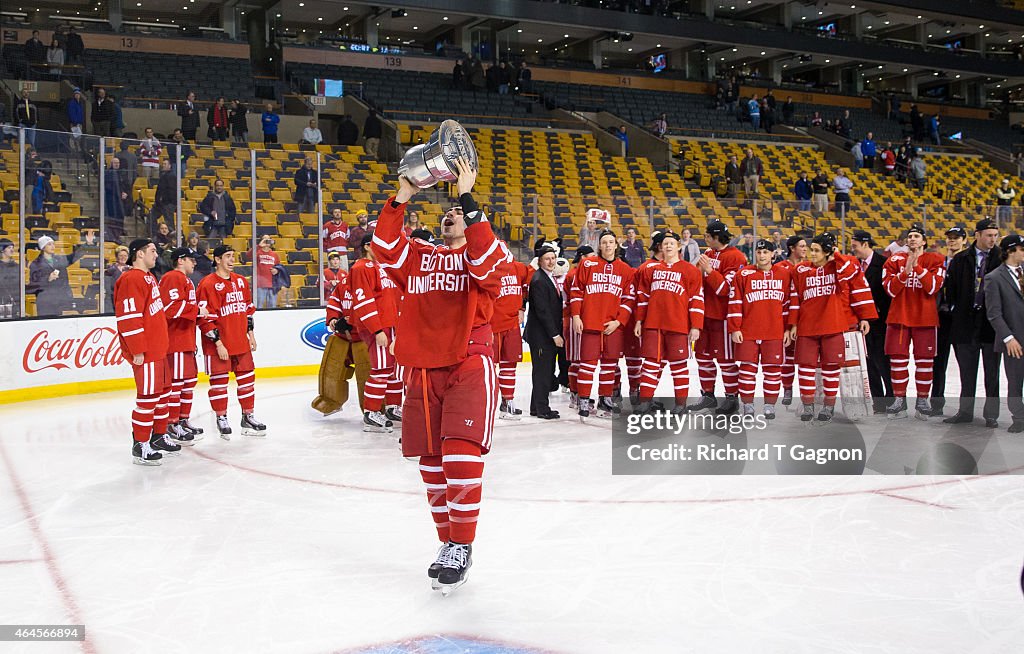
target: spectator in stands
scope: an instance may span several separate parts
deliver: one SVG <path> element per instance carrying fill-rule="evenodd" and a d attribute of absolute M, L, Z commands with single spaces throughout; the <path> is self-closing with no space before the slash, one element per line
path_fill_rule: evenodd
<path fill-rule="evenodd" d="M 667 113 L 661 113 L 658 118 L 653 121 L 650 126 L 649 126 L 653 134 L 660 138 L 664 138 L 668 130 L 667 117 Z"/>
<path fill-rule="evenodd" d="M 190 145 L 185 140 L 184 134 L 181 129 L 175 129 L 172 136 L 172 143 L 168 147 L 168 157 L 177 157 L 180 170 L 180 177 L 184 180 L 187 170 L 187 165 L 188 159 L 192 157 L 194 153 Z"/>
<path fill-rule="evenodd" d="M 248 109 L 246 105 L 237 99 L 233 99 L 229 111 L 229 120 L 233 142 L 243 144 L 248 143 L 248 123 L 247 119 Z"/>
<path fill-rule="evenodd" d="M 351 115 L 346 114 L 343 119 L 338 128 L 338 144 L 345 146 L 354 146 L 358 142 L 359 136 L 359 130 L 357 125 L 352 119 Z"/>
<path fill-rule="evenodd" d="M 749 120 L 754 131 L 760 130 L 761 109 L 759 100 L 756 94 L 751 96 L 751 98 L 747 104 Z"/>
<path fill-rule="evenodd" d="M 378 150 L 380 139 L 382 135 L 382 124 L 377 115 L 377 111 L 371 108 L 363 126 L 363 135 L 365 140 L 364 145 L 367 155 L 375 159 L 378 158 Z"/>
<path fill-rule="evenodd" d="M 364 236 L 371 231 L 368 226 L 368 213 L 364 210 L 359 210 L 356 215 L 356 225 L 350 228 L 349 233 L 349 243 L 361 243 Z M 358 254 L 350 250 L 350 258 L 354 261 Z"/>
<path fill-rule="evenodd" d="M 928 126 L 929 130 L 929 136 L 935 145 L 941 145 L 940 128 L 940 119 L 939 114 L 936 113 L 930 118 Z"/>
<path fill-rule="evenodd" d="M 901 112 L 901 101 L 899 97 L 895 95 L 890 96 L 889 103 L 889 119 L 898 122 L 902 119 Z"/>
<path fill-rule="evenodd" d="M 647 259 L 646 250 L 642 241 L 637 238 L 638 233 L 635 227 L 629 227 L 625 230 L 626 238 L 619 241 L 620 251 L 621 258 L 632 268 L 637 268 Z"/>
<path fill-rule="evenodd" d="M 690 263 L 695 263 L 701 256 L 700 248 L 696 241 L 692 238 L 692 231 L 685 228 L 682 232 L 682 238 L 680 241 L 680 254 L 682 259 Z"/>
<path fill-rule="evenodd" d="M 323 137 L 315 119 L 311 119 L 307 127 L 303 131 L 300 143 L 304 144 L 317 145 L 323 141 Z"/>
<path fill-rule="evenodd" d="M 795 125 L 795 104 L 791 96 L 788 96 L 782 107 L 781 114 L 782 112 L 782 123 L 788 126 L 792 126 Z"/>
<path fill-rule="evenodd" d="M 107 137 L 111 136 L 111 128 L 115 115 L 113 103 L 108 97 L 104 88 L 98 88 L 94 90 L 95 98 L 91 105 L 91 117 L 94 134 L 101 137 Z"/>
<path fill-rule="evenodd" d="M 272 103 L 268 102 L 265 106 L 263 113 L 261 115 L 261 122 L 263 134 L 263 140 L 264 144 L 274 143 L 278 143 L 278 130 L 281 117 L 274 113 L 274 108 Z"/>
<path fill-rule="evenodd" d="M 629 149 L 629 138 L 626 125 L 622 123 L 618 128 L 613 134 L 623 142 L 624 148 L 624 153 L 628 155 Z"/>
<path fill-rule="evenodd" d="M 815 111 L 812 116 L 810 120 L 810 126 L 815 127 L 823 127 L 823 119 L 819 112 Z"/>
<path fill-rule="evenodd" d="M 55 36 L 51 41 L 51 45 L 46 52 L 46 62 L 50 65 L 49 74 L 59 81 L 62 71 L 65 61 L 65 52 Z"/>
<path fill-rule="evenodd" d="M 32 204 L 32 213 L 38 215 L 43 215 L 44 203 L 48 201 L 53 192 L 46 172 L 42 169 L 36 169 L 33 184 L 31 196 Z"/>
<path fill-rule="evenodd" d="M 511 72 L 505 61 L 502 61 L 498 66 L 497 74 L 498 84 L 498 93 L 502 95 L 507 95 L 509 92 L 511 81 Z"/>
<path fill-rule="evenodd" d="M 132 267 L 128 262 L 129 251 L 127 247 L 122 245 L 115 248 L 115 261 L 108 266 L 104 272 L 104 282 L 106 290 L 104 312 L 109 313 L 114 313 L 113 297 L 114 293 L 114 286 L 118 278 L 126 271 L 131 269 Z"/>
<path fill-rule="evenodd" d="M 336 287 L 343 279 L 343 266 L 347 271 L 347 258 L 338 252 L 330 252 L 327 257 L 328 264 L 323 273 L 323 294 L 325 299 L 332 295 Z"/>
<path fill-rule="evenodd" d="M 206 243 L 200 240 L 199 234 L 193 230 L 189 234 L 186 244 L 197 263 L 193 274 L 189 276 L 193 283 L 197 285 L 206 276 L 212 273 L 214 268 L 213 261 L 206 254 L 208 249 Z"/>
<path fill-rule="evenodd" d="M 5 142 L 10 142 L 17 138 L 18 131 L 8 119 L 7 114 L 7 107 L 5 103 L 0 102 L 0 139 Z"/>
<path fill-rule="evenodd" d="M 189 141 L 195 141 L 200 122 L 198 108 L 195 102 L 195 93 L 191 90 L 187 93 L 185 102 L 179 105 L 177 112 L 181 120 L 181 131 L 185 139 Z"/>
<path fill-rule="evenodd" d="M 464 60 L 461 56 L 457 60 L 452 70 L 452 88 L 458 90 L 464 89 L 465 85 L 465 77 Z"/>
<path fill-rule="evenodd" d="M 894 175 L 896 164 L 896 155 L 893 149 L 893 144 L 888 141 L 886 148 L 882 151 L 880 156 L 883 166 L 884 176 L 890 176 Z"/>
<path fill-rule="evenodd" d="M 255 255 L 257 266 L 257 308 L 275 308 L 277 304 L 277 296 L 274 290 L 274 279 L 280 272 L 277 267 L 281 263 L 278 255 L 273 249 L 274 241 L 270 235 L 264 235 L 259 241 L 259 249 Z"/>
<path fill-rule="evenodd" d="M 160 172 L 150 217 L 151 222 L 155 223 L 161 218 L 169 222 L 176 222 L 178 196 L 176 175 L 172 169 L 170 160 L 165 159 L 160 162 Z"/>
<path fill-rule="evenodd" d="M 301 213 L 312 213 L 315 209 L 317 200 L 318 178 L 317 170 L 313 168 L 313 159 L 310 157 L 306 157 L 302 167 L 296 171 L 294 178 L 295 190 L 294 199 L 298 204 L 298 211 Z"/>
<path fill-rule="evenodd" d="M 910 163 L 910 176 L 914 185 L 919 192 L 923 192 L 926 184 L 926 164 L 923 156 L 920 155 L 913 158 Z"/>
<path fill-rule="evenodd" d="M 403 231 L 407 237 L 411 237 L 411 234 L 416 230 L 422 228 L 417 210 L 409 210 L 404 221 Z M 493 221 L 494 215 L 489 211 L 484 215 L 488 215 Z"/>
<path fill-rule="evenodd" d="M 730 155 L 729 160 L 724 169 L 724 175 L 727 186 L 727 197 L 734 198 L 738 196 L 740 184 L 743 182 L 743 175 L 736 155 Z"/>
<path fill-rule="evenodd" d="M 745 157 L 742 161 L 740 166 L 743 177 L 744 187 L 744 194 L 749 199 L 758 198 L 759 181 L 764 172 L 763 166 L 760 158 L 756 156 L 751 148 L 747 147 L 745 150 Z"/>
<path fill-rule="evenodd" d="M 486 88 L 488 92 L 494 93 L 498 91 L 499 82 L 498 69 L 492 62 L 485 65 L 485 72 Z"/>
<path fill-rule="evenodd" d="M 341 207 L 335 207 L 332 211 L 331 218 L 323 224 L 322 237 L 324 251 L 338 254 L 344 258 L 343 267 L 348 271 L 348 254 L 351 231 L 343 217 L 343 213 Z"/>
<path fill-rule="evenodd" d="M 913 138 L 916 141 L 920 141 L 924 139 L 924 116 L 919 110 L 917 104 L 912 104 L 910 111 L 910 120 Z"/>
<path fill-rule="evenodd" d="M 15 318 L 20 316 L 22 273 L 20 266 L 15 258 L 16 249 L 12 241 L 5 237 L 0 237 L 0 319 Z"/>
<path fill-rule="evenodd" d="M 25 141 L 34 147 L 36 140 L 36 126 L 38 122 L 38 109 L 36 105 L 31 102 L 30 94 L 27 89 L 23 89 L 21 96 L 16 109 L 16 119 L 19 127 L 25 128 Z"/>
<path fill-rule="evenodd" d="M 812 202 L 814 211 L 825 212 L 828 208 L 829 199 L 828 192 L 830 184 L 828 178 L 822 168 L 817 168 L 815 177 L 812 181 L 812 189 L 813 193 Z"/>
<path fill-rule="evenodd" d="M 137 179 L 138 163 L 138 159 L 134 153 L 130 151 L 130 143 L 126 140 L 119 141 L 119 150 L 115 156 L 120 162 L 120 173 L 125 179 L 128 184 L 129 188 L 133 188 L 136 177 Z"/>
<path fill-rule="evenodd" d="M 124 203 L 129 197 L 130 187 L 125 188 L 125 180 L 120 169 L 121 160 L 114 156 L 105 171 L 104 176 L 104 202 L 106 218 L 106 240 L 119 243 L 124 234 L 124 220 L 125 216 Z"/>
<path fill-rule="evenodd" d="M 851 147 L 850 152 L 853 157 L 853 171 L 856 172 L 865 164 L 860 140 L 854 142 Z"/>
<path fill-rule="evenodd" d="M 169 247 L 174 247 L 176 243 L 175 234 L 171 229 L 168 222 L 161 220 L 156 223 L 157 227 L 154 239 L 155 243 L 161 251 Z"/>
<path fill-rule="evenodd" d="M 213 140 L 218 141 L 224 141 L 228 140 L 229 128 L 229 118 L 224 96 L 217 97 L 216 103 L 209 108 L 207 115 L 207 119 L 208 127 L 207 136 Z"/>
<path fill-rule="evenodd" d="M 895 158 L 894 169 L 894 173 L 895 179 L 899 182 L 906 182 L 909 176 L 909 163 L 911 155 L 908 152 L 906 146 L 900 146 Z"/>
<path fill-rule="evenodd" d="M 853 182 L 849 179 L 844 168 L 838 168 L 833 179 L 833 188 L 835 195 L 835 211 L 842 215 L 849 211 L 850 207 L 850 192 L 853 186 Z"/>
<path fill-rule="evenodd" d="M 867 132 L 866 136 L 861 142 L 861 149 L 863 157 L 863 167 L 873 171 L 875 163 L 875 158 L 877 154 L 877 148 L 872 132 Z"/>
<path fill-rule="evenodd" d="M 578 247 L 585 245 L 589 246 L 593 248 L 595 244 L 599 243 L 601 231 L 604 229 L 604 224 L 593 218 L 588 218 L 583 228 L 581 228 L 578 241 Z"/>
<path fill-rule="evenodd" d="M 39 39 L 39 30 L 33 30 L 30 39 L 27 40 L 24 47 L 24 53 L 26 61 L 30 64 L 36 64 L 45 63 L 46 59 L 46 49 L 45 44 Z"/>
<path fill-rule="evenodd" d="M 748 232 L 742 234 L 742 236 L 735 238 L 732 244 L 747 258 L 748 263 L 753 263 L 755 239 L 752 233 Z"/>
<path fill-rule="evenodd" d="M 894 241 L 887 246 L 884 250 L 884 252 L 888 258 L 898 253 L 909 253 L 909 247 L 906 243 L 909 233 L 907 230 L 903 230 Z"/>
<path fill-rule="evenodd" d="M 913 157 L 917 156 L 918 150 L 917 146 L 913 142 L 910 136 L 906 136 L 904 142 L 903 147 L 906 151 L 908 160 Z"/>
<path fill-rule="evenodd" d="M 85 49 L 84 43 L 80 34 L 78 34 L 74 25 L 70 25 L 65 44 L 67 59 L 67 63 L 76 64 L 81 64 L 83 60 Z"/>
<path fill-rule="evenodd" d="M 66 257 L 56 253 L 55 239 L 44 235 L 39 238 L 37 243 L 40 253 L 29 265 L 29 292 L 36 293 L 36 316 L 58 316 L 74 307 L 67 271 L 68 263 Z"/>
<path fill-rule="evenodd" d="M 996 188 L 997 210 L 997 218 L 1000 224 L 1004 224 L 1010 219 L 1013 201 L 1017 194 L 1015 190 L 1010 184 L 1010 179 L 1004 178 L 1000 186 Z"/>
<path fill-rule="evenodd" d="M 73 150 L 77 151 L 81 150 L 81 137 L 85 126 L 86 104 L 80 89 L 76 87 L 73 92 L 73 96 L 68 102 L 66 112 L 70 131 L 72 134 L 71 145 Z"/>
<path fill-rule="evenodd" d="M 162 144 L 155 136 L 152 127 L 146 127 L 144 133 L 144 138 L 141 142 L 139 149 L 139 158 L 141 159 L 143 176 L 148 180 L 154 179 L 158 179 L 160 174 L 160 160 L 163 148 Z"/>
<path fill-rule="evenodd" d="M 479 92 L 484 90 L 486 86 L 486 78 L 484 68 L 479 58 L 474 56 L 469 69 L 469 80 L 470 84 L 469 88 L 475 92 Z M 366 130 L 364 126 L 364 135 Z"/>
<path fill-rule="evenodd" d="M 1024 152 L 1019 152 L 1012 157 L 1012 162 L 1016 164 L 1018 178 L 1024 178 Z"/>
<path fill-rule="evenodd" d="M 812 182 L 808 178 L 807 172 L 800 171 L 799 178 L 795 184 L 794 192 L 798 203 L 798 211 L 810 211 L 813 192 Z"/>
<path fill-rule="evenodd" d="M 527 62 L 525 60 L 520 62 L 517 78 L 518 93 L 528 93 L 532 92 L 532 71 L 528 66 Z"/>
<path fill-rule="evenodd" d="M 217 178 L 214 183 L 214 187 L 200 203 L 199 210 L 204 216 L 204 233 L 209 238 L 224 238 L 232 235 L 235 222 L 236 210 L 234 202 L 230 195 L 225 190 L 223 179 Z"/>
<path fill-rule="evenodd" d="M 845 109 L 841 118 L 842 126 L 842 131 L 836 131 L 838 133 L 846 138 L 852 138 L 854 131 L 854 125 L 851 113 L 850 113 L 849 109 Z"/>
<path fill-rule="evenodd" d="M 761 120 L 761 124 L 765 131 L 765 132 L 770 134 L 775 122 L 775 111 L 770 102 L 768 102 L 767 95 L 762 101 L 760 106 Z"/>

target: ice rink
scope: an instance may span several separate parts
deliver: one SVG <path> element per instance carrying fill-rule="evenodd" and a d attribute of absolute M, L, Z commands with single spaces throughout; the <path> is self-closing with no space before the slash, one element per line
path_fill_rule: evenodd
<path fill-rule="evenodd" d="M 353 405 L 326 419 L 310 409 L 316 379 L 257 380 L 257 416 L 269 426 L 268 438 L 221 440 L 214 431 L 204 382 L 197 388 L 194 421 L 207 429 L 204 440 L 156 468 L 131 465 L 129 428 L 133 394 L 127 391 L 1 406 L 0 418 L 0 624 L 85 624 L 85 643 L 0 643 L 0 652 L 152 652 L 409 653 L 886 652 L 902 653 L 1024 653 L 1024 600 L 1020 583 L 1024 548 L 1024 487 L 1018 474 L 959 477 L 887 476 L 612 476 L 609 422 L 582 424 L 568 412 L 566 395 L 553 396 L 561 421 L 497 421 L 493 451 L 486 459 L 480 524 L 468 583 L 446 599 L 431 591 L 425 572 L 438 547 L 416 464 L 401 458 L 396 437 L 364 433 Z M 528 407 L 529 364 L 520 366 L 518 403 Z M 239 414 L 231 386 L 231 421 L 237 426 Z"/>

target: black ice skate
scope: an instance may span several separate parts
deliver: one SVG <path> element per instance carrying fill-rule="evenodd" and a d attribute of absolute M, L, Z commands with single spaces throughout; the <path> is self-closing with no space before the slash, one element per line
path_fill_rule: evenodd
<path fill-rule="evenodd" d="M 765 404 L 763 408 L 763 414 L 766 420 L 774 420 L 776 417 L 776 413 L 775 406 L 771 404 Z"/>
<path fill-rule="evenodd" d="M 783 397 L 781 401 L 783 406 L 788 406 L 792 405 L 793 399 L 793 392 L 792 388 L 788 389 L 784 389 L 783 393 Z"/>
<path fill-rule="evenodd" d="M 179 420 L 178 425 L 192 432 L 196 436 L 204 433 L 204 429 L 200 427 L 194 425 L 187 418 Z M 197 438 L 194 440 L 202 440 Z"/>
<path fill-rule="evenodd" d="M 432 590 L 440 590 L 440 584 L 438 580 L 439 575 L 444 565 L 447 551 L 451 544 L 449 542 L 442 545 L 439 549 L 435 560 L 428 568 L 427 574 L 431 580 Z"/>
<path fill-rule="evenodd" d="M 244 413 L 241 422 L 241 433 L 246 436 L 257 437 L 266 437 L 267 429 L 266 425 L 259 422 L 252 413 Z"/>
<path fill-rule="evenodd" d="M 621 414 L 621 409 L 615 405 L 611 398 L 607 397 L 600 397 L 597 406 L 596 415 L 598 418 L 613 419 L 619 417 Z"/>
<path fill-rule="evenodd" d="M 180 455 L 181 446 L 174 442 L 164 434 L 154 434 L 151 438 L 149 442 L 152 449 L 165 455 L 176 456 Z"/>
<path fill-rule="evenodd" d="M 398 405 L 392 405 L 385 408 L 384 415 L 387 419 L 393 423 L 402 422 L 402 407 Z"/>
<path fill-rule="evenodd" d="M 803 404 L 799 414 L 799 417 L 802 422 L 807 422 L 811 421 L 814 417 L 814 404 Z"/>
<path fill-rule="evenodd" d="M 373 433 L 393 433 L 393 423 L 384 416 L 384 414 L 378 411 L 364 411 L 363 431 Z"/>
<path fill-rule="evenodd" d="M 225 440 L 231 440 L 232 431 L 227 416 L 217 416 L 217 427 L 221 438 Z"/>
<path fill-rule="evenodd" d="M 578 400 L 578 414 L 581 420 L 583 420 L 589 417 L 591 412 L 592 401 L 590 399 L 580 398 Z"/>
<path fill-rule="evenodd" d="M 437 581 L 439 590 L 445 598 L 453 591 L 465 583 L 468 571 L 472 564 L 472 545 L 450 542 L 443 555 L 442 568 L 439 573 Z"/>
<path fill-rule="evenodd" d="M 578 404 L 579 400 L 578 398 L 578 394 L 574 392 L 570 392 L 569 403 L 569 409 L 578 409 Z"/>
<path fill-rule="evenodd" d="M 899 419 L 903 419 L 908 417 L 906 402 L 905 398 L 901 397 L 896 397 L 892 403 L 886 409 L 887 418 L 891 420 Z"/>
<path fill-rule="evenodd" d="M 835 406 L 823 405 L 817 416 L 817 422 L 820 424 L 827 424 L 831 422 L 834 416 Z"/>
<path fill-rule="evenodd" d="M 155 466 L 161 465 L 162 454 L 154 450 L 148 441 L 142 442 L 138 441 L 134 441 L 132 449 L 133 462 L 138 465 Z"/>
<path fill-rule="evenodd" d="M 701 391 L 701 399 L 696 403 L 686 406 L 687 410 L 691 412 L 701 411 L 709 409 L 715 409 L 717 406 L 717 400 L 713 393 Z"/>
<path fill-rule="evenodd" d="M 715 410 L 715 415 L 730 415 L 735 414 L 738 410 L 740 405 L 737 396 L 733 395 L 726 395 L 722 405 Z"/>
<path fill-rule="evenodd" d="M 176 444 L 190 446 L 194 445 L 195 438 L 194 434 L 177 423 L 170 423 L 168 427 L 167 437 Z"/>
<path fill-rule="evenodd" d="M 916 400 L 915 411 L 915 418 L 922 420 L 926 420 L 933 415 L 930 403 L 927 398 L 919 398 Z"/>
<path fill-rule="evenodd" d="M 501 402 L 499 412 L 499 418 L 509 420 L 520 420 L 522 415 L 522 410 L 516 407 L 513 400 L 507 400 L 503 399 Z"/>

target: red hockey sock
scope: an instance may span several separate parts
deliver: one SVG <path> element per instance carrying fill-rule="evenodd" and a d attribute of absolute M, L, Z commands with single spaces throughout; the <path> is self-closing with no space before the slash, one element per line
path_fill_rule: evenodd
<path fill-rule="evenodd" d="M 178 422 L 180 413 L 181 395 L 184 383 L 182 380 L 173 380 L 170 389 L 170 394 L 167 401 L 168 407 L 168 422 L 173 424 Z"/>
<path fill-rule="evenodd" d="M 165 388 L 159 397 L 154 410 L 153 421 L 153 434 L 166 434 L 169 414 L 168 401 L 170 394 L 169 388 Z"/>
<path fill-rule="evenodd" d="M 387 383 L 387 389 L 385 402 L 387 406 L 401 406 L 403 401 L 403 384 L 401 376 L 399 375 L 396 367 Z"/>
<path fill-rule="evenodd" d="M 577 384 L 579 397 L 582 399 L 590 399 L 593 391 L 594 382 L 597 372 L 598 362 L 595 360 L 591 361 L 582 361 L 578 363 L 578 379 Z"/>
<path fill-rule="evenodd" d="M 184 420 L 190 417 L 193 400 L 194 390 L 197 383 L 197 378 L 193 378 L 184 380 L 180 396 L 180 406 L 178 414 L 178 420 Z"/>
<path fill-rule="evenodd" d="M 836 364 L 821 365 L 822 382 L 824 397 L 824 405 L 829 406 L 834 406 L 839 392 L 840 365 Z"/>
<path fill-rule="evenodd" d="M 689 372 L 686 360 L 669 361 L 669 367 L 673 381 L 674 395 L 677 405 L 681 403 L 685 404 L 688 397 L 689 389 Z"/>
<path fill-rule="evenodd" d="M 217 416 L 222 416 L 227 414 L 228 394 L 227 388 L 229 377 L 229 373 L 222 373 L 210 376 L 210 385 L 208 395 L 212 409 Z"/>
<path fill-rule="evenodd" d="M 717 368 L 715 362 L 712 358 L 697 354 L 696 358 L 698 366 L 698 372 L 701 389 L 704 393 L 713 394 L 715 390 L 715 385 L 717 374 Z"/>
<path fill-rule="evenodd" d="M 757 364 L 749 362 L 741 362 L 738 366 L 738 381 L 739 397 L 743 403 L 753 403 L 756 387 Z"/>
<path fill-rule="evenodd" d="M 390 370 L 386 368 L 372 368 L 364 385 L 364 397 L 363 410 L 368 411 L 379 412 L 382 408 L 387 390 L 388 384 L 388 380 L 391 374 Z"/>
<path fill-rule="evenodd" d="M 572 393 L 578 393 L 578 376 L 579 372 L 578 370 L 579 364 L 576 362 L 571 362 L 568 367 L 568 372 L 569 388 Z"/>
<path fill-rule="evenodd" d="M 442 442 L 442 464 L 447 484 L 447 506 L 450 525 L 450 540 L 457 543 L 468 544 L 474 541 L 481 500 L 482 476 L 484 466 L 479 444 L 453 438 L 444 438 Z"/>
<path fill-rule="evenodd" d="M 159 396 L 137 396 L 136 401 L 136 407 L 132 414 L 132 428 L 133 436 L 136 441 L 149 441 L 153 432 L 154 414 L 157 404 L 159 400 Z"/>
<path fill-rule="evenodd" d="M 653 359 L 643 359 L 641 375 L 641 381 L 639 389 L 639 395 L 641 399 L 648 400 L 654 397 L 659 382 L 661 370 L 661 363 Z"/>
<path fill-rule="evenodd" d="M 765 404 L 774 405 L 777 401 L 781 391 L 781 366 L 774 364 L 762 365 L 764 375 L 763 386 L 764 398 Z"/>
<path fill-rule="evenodd" d="M 918 398 L 929 398 L 933 379 L 933 358 L 920 358 L 915 356 L 915 378 Z"/>
<path fill-rule="evenodd" d="M 625 360 L 630 394 L 638 392 L 642 383 L 642 367 L 644 362 L 644 358 L 634 357 L 626 357 Z"/>
<path fill-rule="evenodd" d="M 617 360 L 602 360 L 600 364 L 600 370 L 599 397 L 613 397 L 615 389 L 619 384 L 621 373 Z"/>
<path fill-rule="evenodd" d="M 907 388 L 909 384 L 909 358 L 899 357 L 890 357 L 890 368 L 893 393 L 895 397 L 905 398 L 907 394 Z"/>
<path fill-rule="evenodd" d="M 502 400 L 511 400 L 514 398 L 516 379 L 516 374 L 517 362 L 499 362 L 497 366 L 498 370 L 498 379 L 500 392 Z"/>
<path fill-rule="evenodd" d="M 790 363 L 786 363 L 781 366 L 781 384 L 783 389 L 790 390 L 793 388 L 796 373 L 796 368 L 794 364 Z"/>
<path fill-rule="evenodd" d="M 814 403 L 816 387 L 816 367 L 797 366 L 797 371 L 799 390 L 802 403 L 810 405 Z"/>
<path fill-rule="evenodd" d="M 243 413 L 253 413 L 255 402 L 255 392 L 254 388 L 255 376 L 255 371 L 249 371 L 241 374 L 236 373 L 237 397 Z"/>
<path fill-rule="evenodd" d="M 435 524 L 439 540 L 444 543 L 449 542 L 449 517 L 447 505 L 447 483 L 443 471 L 441 456 L 421 456 L 419 463 L 421 477 L 426 487 L 428 503 L 430 507 L 432 518 Z"/>
<path fill-rule="evenodd" d="M 739 370 L 738 365 L 734 362 L 719 362 L 719 366 L 721 370 L 722 378 L 724 389 L 726 395 L 737 395 L 739 391 Z"/>

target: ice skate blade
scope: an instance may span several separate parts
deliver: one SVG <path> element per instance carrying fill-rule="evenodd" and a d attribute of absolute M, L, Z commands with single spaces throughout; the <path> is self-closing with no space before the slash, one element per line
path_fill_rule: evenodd
<path fill-rule="evenodd" d="M 383 427 L 372 427 L 364 424 L 362 431 L 368 433 L 382 433 L 389 434 L 394 432 L 393 428 Z"/>
<path fill-rule="evenodd" d="M 252 437 L 257 438 L 261 438 L 266 437 L 268 431 L 264 430 L 263 431 L 246 428 L 242 428 L 240 433 L 244 436 Z"/>
<path fill-rule="evenodd" d="M 887 418 L 890 420 L 899 420 L 908 418 L 908 414 L 907 411 L 899 411 L 901 412 L 887 414 Z"/>
<path fill-rule="evenodd" d="M 147 461 L 141 458 L 133 456 L 133 463 L 137 465 L 148 466 L 160 466 L 162 461 L 158 460 Z"/>
<path fill-rule="evenodd" d="M 189 440 L 181 440 L 174 438 L 168 437 L 172 442 L 184 447 L 192 447 L 197 439 Z"/>
<path fill-rule="evenodd" d="M 229 432 L 223 432 L 219 434 L 220 438 L 226 441 L 230 441 L 231 439 L 231 433 Z"/>
<path fill-rule="evenodd" d="M 164 457 L 171 456 L 180 456 L 181 452 L 180 450 L 175 452 L 164 450 L 156 450 L 159 451 Z"/>
<path fill-rule="evenodd" d="M 499 416 L 499 419 L 514 421 L 518 421 L 521 420 L 521 415 L 514 414 L 502 412 Z"/>
<path fill-rule="evenodd" d="M 929 417 L 929 415 L 924 413 L 920 411 L 916 411 L 915 414 L 915 418 L 918 420 L 927 421 Z"/>
<path fill-rule="evenodd" d="M 452 592 L 466 583 L 467 579 L 463 577 L 463 579 L 453 584 L 438 584 L 438 590 L 440 590 L 442 597 L 447 598 Z"/>

